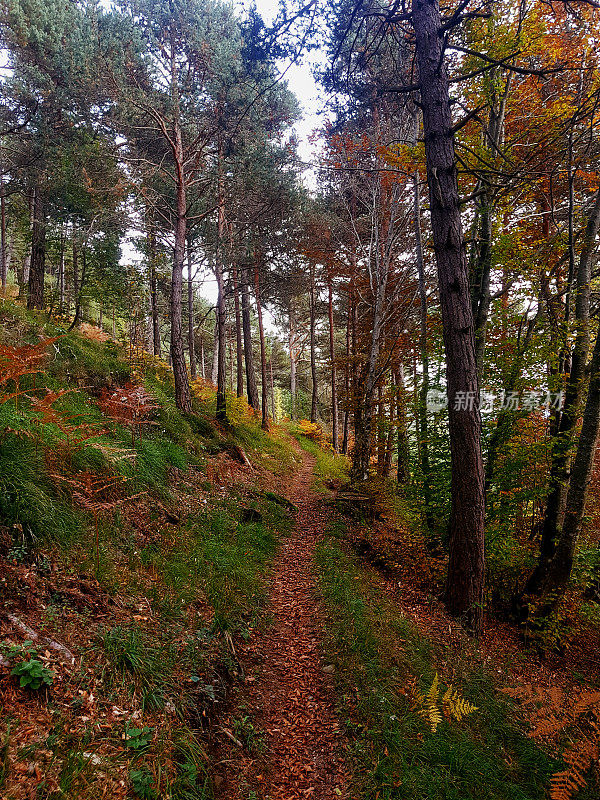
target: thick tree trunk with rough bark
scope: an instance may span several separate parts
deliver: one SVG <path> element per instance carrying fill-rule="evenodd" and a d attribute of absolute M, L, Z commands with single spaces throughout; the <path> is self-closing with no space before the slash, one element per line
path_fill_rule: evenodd
<path fill-rule="evenodd" d="M 217 343 L 218 347 L 217 374 L 216 419 L 222 422 L 227 422 L 226 403 L 226 318 L 225 295 L 222 256 L 223 240 L 225 229 L 225 206 L 224 183 L 221 164 L 222 155 L 220 150 L 219 155 L 219 195 L 217 233 L 217 248 L 215 262 L 215 271 L 218 291 L 217 306 Z"/>
<path fill-rule="evenodd" d="M 31 254 L 28 284 L 28 290 L 27 309 L 43 309 L 44 297 L 45 258 L 46 252 L 46 233 L 45 200 L 42 189 L 37 186 L 34 197 Z"/>
<path fill-rule="evenodd" d="M 453 127 L 450 105 L 448 77 L 444 61 L 442 25 L 438 0 L 414 0 L 412 10 L 423 120 L 432 232 L 437 265 L 446 361 L 447 389 L 449 404 L 449 428 L 452 468 L 449 558 L 446 600 L 450 612 L 463 618 L 475 630 L 481 629 L 483 613 L 484 563 L 484 477 L 473 317 L 469 289 L 468 267 L 461 221 Z"/>
<path fill-rule="evenodd" d="M 185 184 L 182 176 L 177 185 L 177 195 L 175 233 L 175 243 L 172 272 L 170 307 L 171 311 L 171 339 L 170 346 L 171 364 L 174 376 L 176 405 L 179 410 L 189 414 L 192 409 L 190 388 L 184 351 L 182 295 L 183 291 L 183 270 L 186 251 L 187 208 Z M 181 153 L 181 133 L 177 130 L 179 150 Z"/>

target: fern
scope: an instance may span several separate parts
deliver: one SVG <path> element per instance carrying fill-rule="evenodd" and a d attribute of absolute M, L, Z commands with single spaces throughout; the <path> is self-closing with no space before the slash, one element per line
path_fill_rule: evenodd
<path fill-rule="evenodd" d="M 454 719 L 458 722 L 478 709 L 476 706 L 466 701 L 450 683 L 440 700 L 440 681 L 437 672 L 429 689 L 426 693 L 417 693 L 414 698 L 415 704 L 418 708 L 418 713 L 430 726 L 434 734 L 443 720 L 444 716 L 448 719 Z"/>

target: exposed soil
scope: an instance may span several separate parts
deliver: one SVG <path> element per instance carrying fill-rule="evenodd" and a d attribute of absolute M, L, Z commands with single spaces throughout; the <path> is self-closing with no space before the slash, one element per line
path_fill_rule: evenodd
<path fill-rule="evenodd" d="M 274 565 L 267 615 L 271 618 L 268 627 L 245 644 L 240 655 L 247 672 L 245 684 L 236 692 L 227 722 L 222 728 L 223 742 L 220 748 L 220 772 L 216 779 L 220 797 L 230 800 L 247 799 L 254 791 L 257 797 L 273 800 L 294 800 L 301 798 L 324 800 L 345 797 L 348 778 L 343 759 L 343 732 L 336 716 L 331 667 L 324 662 L 320 643 L 322 639 L 321 612 L 313 568 L 313 557 L 316 544 L 326 524 L 326 513 L 319 505 L 319 498 L 311 488 L 313 477 L 313 460 L 305 455 L 302 466 L 285 493 L 299 509 L 294 531 L 284 542 Z"/>

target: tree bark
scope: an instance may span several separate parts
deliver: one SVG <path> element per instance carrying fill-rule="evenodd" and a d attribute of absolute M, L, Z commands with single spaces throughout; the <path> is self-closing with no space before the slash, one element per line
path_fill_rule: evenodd
<path fill-rule="evenodd" d="M 187 212 L 186 191 L 182 176 L 177 185 L 177 195 L 174 256 L 173 260 L 170 303 L 171 309 L 171 332 L 170 353 L 175 385 L 175 399 L 177 408 L 185 413 L 191 413 L 192 409 L 190 388 L 184 350 L 182 298 L 183 290 L 183 268 L 185 257 L 186 244 Z M 179 150 L 183 159 L 181 149 L 181 132 L 177 128 Z"/>
<path fill-rule="evenodd" d="M 74 237 L 73 246 L 73 260 L 75 292 L 75 309 L 74 318 L 68 330 L 72 330 L 79 326 L 82 320 L 83 302 L 83 291 L 85 284 L 87 265 L 87 258 L 85 244 L 82 248 L 81 253 L 81 258 L 82 266 L 80 276 L 78 273 L 78 250 Z"/>
<path fill-rule="evenodd" d="M 341 451 L 344 455 L 348 455 L 349 443 L 350 419 L 350 411 L 352 406 L 351 389 L 351 346 L 352 311 L 354 300 L 353 279 L 354 281 L 354 269 L 351 274 L 348 301 L 346 332 L 345 373 L 345 404 L 343 424 L 342 446 Z"/>
<path fill-rule="evenodd" d="M 413 209 L 415 233 L 416 258 L 420 304 L 420 318 L 419 346 L 422 368 L 422 375 L 418 406 L 419 448 L 420 463 L 423 480 L 423 498 L 425 510 L 425 521 L 429 532 L 433 529 L 435 524 L 432 503 L 431 471 L 429 453 L 429 432 L 427 410 L 427 398 L 429 391 L 429 353 L 427 331 L 427 298 L 421 224 L 420 189 L 419 174 L 416 170 L 413 175 Z M 398 478 L 400 483 L 400 474 Z"/>
<path fill-rule="evenodd" d="M 225 228 L 225 205 L 224 186 L 221 163 L 222 156 L 220 151 L 219 156 L 219 195 L 217 241 L 217 252 L 215 262 L 215 269 L 218 289 L 217 312 L 218 347 L 217 376 L 216 417 L 220 422 L 227 422 L 226 404 L 226 313 L 222 258 L 223 239 Z"/>
<path fill-rule="evenodd" d="M 408 483 L 410 479 L 410 455 L 406 407 L 406 393 L 403 364 L 399 364 L 396 376 L 397 424 L 397 479 L 398 483 L 404 485 Z"/>
<path fill-rule="evenodd" d="M 241 316 L 237 267 L 233 265 L 233 288 L 234 300 L 235 322 L 236 344 L 236 393 L 238 397 L 244 397 L 243 360 L 243 352 Z"/>
<path fill-rule="evenodd" d="M 4 166 L 2 160 L 0 160 L 0 275 L 2 291 L 6 290 L 8 267 L 7 260 L 7 241 L 6 208 L 4 182 Z"/>
<path fill-rule="evenodd" d="M 290 407 L 292 421 L 296 420 L 296 343 L 295 316 L 293 306 L 290 302 L 289 315 L 289 345 L 290 367 Z"/>
<path fill-rule="evenodd" d="M 329 342 L 331 373 L 331 393 L 332 415 L 332 437 L 333 449 L 335 453 L 339 453 L 338 414 L 337 389 L 336 367 L 335 360 L 334 337 L 333 300 L 332 277 L 329 267 L 327 271 L 328 283 L 328 306 L 329 328 Z"/>
<path fill-rule="evenodd" d="M 270 379 L 271 406 L 272 413 L 272 417 L 274 424 L 277 424 L 276 412 L 275 403 L 274 380 L 273 375 L 273 344 L 271 343 L 269 363 Z"/>
<path fill-rule="evenodd" d="M 573 463 L 567 496 L 564 520 L 555 551 L 551 559 L 545 564 L 543 572 L 538 578 L 537 593 L 547 598 L 544 610 L 548 611 L 555 606 L 567 587 L 572 571 L 576 546 L 583 520 L 588 490 L 592 474 L 600 424 L 600 331 L 599 329 L 592 357 L 590 382 L 576 454 Z"/>
<path fill-rule="evenodd" d="M 188 308 L 188 351 L 190 370 L 190 374 L 191 380 L 195 380 L 197 376 L 194 333 L 194 312 L 193 293 L 192 270 L 192 252 L 190 239 L 188 237 L 187 244 L 188 280 L 187 302 Z"/>
<path fill-rule="evenodd" d="M 481 446 L 481 424 L 472 309 L 470 301 L 468 268 L 462 228 L 448 78 L 444 58 L 442 28 L 439 0 L 414 0 L 412 10 L 423 120 L 432 231 L 437 265 L 446 363 L 450 442 L 452 470 L 449 557 L 446 602 L 450 612 L 461 617 L 476 631 L 481 629 L 483 617 L 484 560 L 484 476 Z"/>
<path fill-rule="evenodd" d="M 552 558 L 565 506 L 568 482 L 569 465 L 576 426 L 579 419 L 586 378 L 586 363 L 590 347 L 590 288 L 593 254 L 598 233 L 600 229 L 600 187 L 587 221 L 577 270 L 575 312 L 576 336 L 572 354 L 570 372 L 567 382 L 564 405 L 553 446 L 550 473 L 550 492 L 547 499 L 542 535 L 539 564 L 526 587 L 529 594 L 537 591 L 538 582 L 542 581 L 546 561 Z"/>
<path fill-rule="evenodd" d="M 185 413 L 191 413 L 192 408 L 190 387 L 185 359 L 183 327 L 183 274 L 187 237 L 187 199 L 185 161 L 182 133 L 180 121 L 180 103 L 177 79 L 177 67 L 175 34 L 171 27 L 170 57 L 171 99 L 173 116 L 172 131 L 172 147 L 175 171 L 176 204 L 175 215 L 175 240 L 171 287 L 171 330 L 170 353 L 174 379 L 176 408 Z"/>
<path fill-rule="evenodd" d="M 310 359 L 312 384 L 311 411 L 310 421 L 315 424 L 317 416 L 318 389 L 316 361 L 315 326 L 315 267 L 311 260 L 310 267 L 310 290 L 309 294 L 310 306 Z"/>
<path fill-rule="evenodd" d="M 31 256 L 28 283 L 28 290 L 27 309 L 42 309 L 44 304 L 44 285 L 45 269 L 46 235 L 45 200 L 42 188 L 36 187 L 33 208 L 33 220 L 32 235 Z"/>
<path fill-rule="evenodd" d="M 156 233 L 153 221 L 147 209 L 146 214 L 147 246 L 148 250 L 151 317 L 152 331 L 152 350 L 154 356 L 160 357 L 161 352 L 158 304 L 158 299 L 156 269 L 157 250 L 156 245 Z"/>
<path fill-rule="evenodd" d="M 251 323 L 250 308 L 249 281 L 247 268 L 243 267 L 241 272 L 242 284 L 242 319 L 244 338 L 244 358 L 246 369 L 246 378 L 248 403 L 255 411 L 259 410 L 259 401 L 254 364 Z"/>
<path fill-rule="evenodd" d="M 262 420 L 261 425 L 264 430 L 268 430 L 269 421 L 268 412 L 268 387 L 267 370 L 265 340 L 263 325 L 261 300 L 260 293 L 260 282 L 258 265 L 255 263 L 254 270 L 255 290 L 257 310 L 260 345 L 261 365 L 261 388 L 262 400 L 261 404 L 262 412 Z"/>
<path fill-rule="evenodd" d="M 61 226 L 60 247 L 58 282 L 58 294 L 59 298 L 58 305 L 58 314 L 63 315 L 65 308 L 65 239 L 64 222 Z"/>

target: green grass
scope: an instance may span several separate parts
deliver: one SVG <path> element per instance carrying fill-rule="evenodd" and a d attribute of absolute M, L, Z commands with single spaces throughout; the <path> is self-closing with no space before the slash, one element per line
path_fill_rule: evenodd
<path fill-rule="evenodd" d="M 230 499 L 229 503 L 210 508 L 206 512 L 192 516 L 187 522 L 186 531 L 172 547 L 161 549 L 150 547 L 140 554 L 145 563 L 151 563 L 162 578 L 164 584 L 156 598 L 164 615 L 177 617 L 193 601 L 200 589 L 214 610 L 214 625 L 221 629 L 234 630 L 244 626 L 244 620 L 255 614 L 264 602 L 267 566 L 277 547 L 277 536 L 290 527 L 290 518 L 279 506 L 265 500 L 260 506 L 263 522 L 245 523 L 238 521 L 236 499 Z"/>
<path fill-rule="evenodd" d="M 511 704 L 499 695 L 488 676 L 471 664 L 467 654 L 452 653 L 452 682 L 465 699 L 478 706 L 478 711 L 460 722 L 445 720 L 434 734 L 414 709 L 407 689 L 415 676 L 421 692 L 429 687 L 437 671 L 443 676 L 444 654 L 422 639 L 407 620 L 401 616 L 369 582 L 365 575 L 334 541 L 327 540 L 319 546 L 317 556 L 321 587 L 329 614 L 326 629 L 328 658 L 337 664 L 337 682 L 341 713 L 347 720 L 357 797 L 384 800 L 539 800 L 546 796 L 549 779 L 558 766 L 537 747 L 511 719 Z"/>
<path fill-rule="evenodd" d="M 347 456 L 336 454 L 332 451 L 321 447 L 315 442 L 307 437 L 300 434 L 295 435 L 301 447 L 316 459 L 314 471 L 315 475 L 315 490 L 320 491 L 324 490 L 326 481 L 343 482 L 347 481 L 349 472 L 350 462 Z"/>

